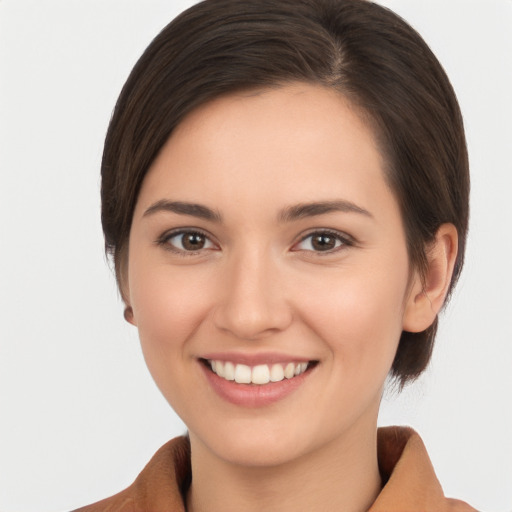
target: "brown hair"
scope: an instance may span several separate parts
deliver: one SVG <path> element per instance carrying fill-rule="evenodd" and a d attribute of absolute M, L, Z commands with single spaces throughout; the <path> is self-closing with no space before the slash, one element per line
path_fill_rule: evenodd
<path fill-rule="evenodd" d="M 121 92 L 106 137 L 102 165 L 102 220 L 107 253 L 113 256 L 118 284 L 122 282 L 132 216 L 142 182 L 155 157 L 180 121 L 196 107 L 221 95 L 245 89 L 270 87 L 293 81 L 320 84 L 337 90 L 360 108 L 375 130 L 386 164 L 386 175 L 399 203 L 405 227 L 409 257 L 414 268 L 425 271 L 427 248 L 441 223 L 452 222 L 458 231 L 459 247 L 450 292 L 458 278 L 463 264 L 469 209 L 468 203 L 469 187 L 468 160 L 462 118 L 454 92 L 442 67 L 417 32 L 390 10 L 365 0 L 205 0 L 179 15 L 154 39 L 136 64 Z M 419 376 L 430 360 L 438 320 L 422 333 L 403 332 L 391 372 L 401 385 Z"/>

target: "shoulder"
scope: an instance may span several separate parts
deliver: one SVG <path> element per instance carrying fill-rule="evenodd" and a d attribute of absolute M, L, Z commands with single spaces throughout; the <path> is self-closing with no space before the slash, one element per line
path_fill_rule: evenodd
<path fill-rule="evenodd" d="M 115 495 L 90 505 L 78 509 L 73 512 L 144 512 L 152 510 L 179 512 L 185 512 L 183 496 L 190 482 L 190 445 L 187 437 L 177 437 L 167 443 L 159 449 L 133 483 L 129 487 Z"/>
<path fill-rule="evenodd" d="M 449 512 L 478 512 L 478 511 L 465 502 L 457 499 L 447 498 L 446 501 L 446 511 Z"/>
<path fill-rule="evenodd" d="M 385 427 L 378 430 L 378 453 L 379 465 L 384 486 L 379 496 L 369 512 L 408 512 L 414 510 L 429 512 L 477 512 L 472 507 L 462 501 L 446 498 L 438 480 L 422 439 L 413 429 L 406 427 Z"/>

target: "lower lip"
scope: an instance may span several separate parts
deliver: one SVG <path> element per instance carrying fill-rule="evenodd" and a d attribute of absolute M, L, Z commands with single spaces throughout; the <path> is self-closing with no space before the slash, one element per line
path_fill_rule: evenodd
<path fill-rule="evenodd" d="M 294 377 L 291 379 L 284 379 L 278 382 L 270 382 L 264 385 L 244 384 L 239 384 L 234 381 L 228 381 L 220 377 L 200 362 L 200 364 L 207 379 L 214 390 L 221 398 L 235 405 L 251 408 L 262 407 L 269 405 L 284 399 L 300 387 L 311 374 L 312 369 L 308 369 L 306 372 Z"/>

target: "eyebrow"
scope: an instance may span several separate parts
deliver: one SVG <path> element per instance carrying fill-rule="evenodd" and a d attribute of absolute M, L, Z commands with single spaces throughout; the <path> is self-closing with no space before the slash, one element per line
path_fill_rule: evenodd
<path fill-rule="evenodd" d="M 220 223 L 222 220 L 221 214 L 203 205 L 195 203 L 176 201 L 171 201 L 163 199 L 156 202 L 146 209 L 142 217 L 145 217 L 160 212 L 169 212 L 197 217 L 202 219 Z"/>
<path fill-rule="evenodd" d="M 327 201 L 307 203 L 303 203 L 285 208 L 278 216 L 280 222 L 289 222 L 303 218 L 326 214 L 333 212 L 340 212 L 361 214 L 373 219 L 373 215 L 367 210 L 349 201 L 343 200 L 336 200 L 332 201 Z"/>
<path fill-rule="evenodd" d="M 278 218 L 279 222 L 289 222 L 303 218 L 316 216 L 334 212 L 357 213 L 368 217 L 373 218 L 372 214 L 367 210 L 349 201 L 343 200 L 337 200 L 333 201 L 327 201 L 297 204 L 286 208 L 279 213 Z M 171 201 L 163 199 L 156 202 L 146 209 L 143 215 L 145 217 L 160 212 L 170 212 L 183 215 L 187 215 L 219 223 L 222 223 L 222 217 L 219 212 L 200 204 L 178 201 Z"/>

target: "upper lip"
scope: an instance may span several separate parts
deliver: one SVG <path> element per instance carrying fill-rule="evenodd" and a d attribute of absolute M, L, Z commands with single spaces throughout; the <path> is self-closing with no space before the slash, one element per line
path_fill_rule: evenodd
<path fill-rule="evenodd" d="M 274 352 L 256 353 L 251 354 L 249 353 L 227 352 L 213 352 L 201 356 L 200 359 L 224 361 L 229 361 L 236 364 L 244 364 L 248 366 L 256 366 L 262 364 L 286 364 L 291 362 L 295 363 L 308 362 L 314 360 L 307 357 Z"/>

